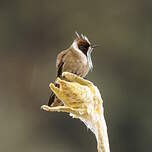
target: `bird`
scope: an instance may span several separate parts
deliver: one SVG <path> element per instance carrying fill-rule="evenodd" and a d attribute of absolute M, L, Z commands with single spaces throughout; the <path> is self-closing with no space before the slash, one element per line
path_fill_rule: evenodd
<path fill-rule="evenodd" d="M 97 47 L 100 45 L 92 45 L 86 36 L 82 34 L 81 35 L 76 32 L 75 31 L 76 37 L 71 46 L 67 49 L 62 51 L 57 55 L 56 66 L 56 77 L 58 77 L 62 79 L 65 79 L 63 78 L 62 77 L 62 73 L 65 72 L 69 72 L 77 75 L 84 78 L 88 73 L 91 69 L 92 72 L 93 66 L 91 58 L 91 54 L 95 47 Z M 48 106 L 59 106 L 63 105 L 63 102 L 58 99 L 52 91 L 48 102 Z M 59 87 L 59 83 L 58 85 L 56 81 L 55 83 L 54 83 L 56 87 Z"/>

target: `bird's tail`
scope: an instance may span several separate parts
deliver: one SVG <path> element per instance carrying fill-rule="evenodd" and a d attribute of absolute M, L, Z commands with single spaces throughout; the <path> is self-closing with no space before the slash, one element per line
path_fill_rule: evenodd
<path fill-rule="evenodd" d="M 48 105 L 49 106 L 51 106 L 54 101 L 55 97 L 56 97 L 54 93 L 53 92 L 52 90 L 49 98 Z"/>
<path fill-rule="evenodd" d="M 50 107 L 55 106 L 62 106 L 63 104 L 63 102 L 57 98 L 53 91 L 51 89 L 51 92 L 48 103 L 48 106 L 52 106 Z M 56 87 L 60 87 L 59 86 L 56 82 L 55 85 Z"/>

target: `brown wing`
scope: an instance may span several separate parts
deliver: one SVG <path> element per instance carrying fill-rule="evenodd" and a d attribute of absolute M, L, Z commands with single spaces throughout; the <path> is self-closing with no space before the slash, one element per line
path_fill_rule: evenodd
<path fill-rule="evenodd" d="M 58 54 L 56 64 L 57 74 L 56 75 L 57 77 L 61 77 L 62 73 L 62 69 L 64 64 L 64 59 L 68 50 L 63 50 L 62 52 Z"/>

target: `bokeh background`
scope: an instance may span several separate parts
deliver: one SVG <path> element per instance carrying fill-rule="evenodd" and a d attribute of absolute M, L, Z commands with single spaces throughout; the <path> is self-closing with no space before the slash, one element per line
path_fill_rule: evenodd
<path fill-rule="evenodd" d="M 65 1 L 57 0 L 15 0 L 11 1 L 7 0 L 1 0 L 0 3 L 0 151 L 3 152 L 96 152 L 96 141 L 94 135 L 78 120 L 71 119 L 67 114 L 61 113 L 48 113 L 39 109 L 41 105 L 47 103 L 50 91 L 48 87 L 49 83 L 54 81 L 56 73 L 55 68 L 56 56 L 62 50 L 70 46 L 73 40 L 75 31 L 87 35 L 91 42 L 97 42 L 103 46 L 94 51 L 92 55 L 94 70 L 86 77 L 96 84 L 100 90 L 104 99 L 105 115 L 108 127 L 111 151 L 114 152 L 149 152 L 152 150 L 151 146 L 152 134 L 152 92 L 151 94 L 152 86 L 152 1 L 148 0 L 103 0 L 85 1 L 79 0 L 75 1 L 69 0 Z"/>

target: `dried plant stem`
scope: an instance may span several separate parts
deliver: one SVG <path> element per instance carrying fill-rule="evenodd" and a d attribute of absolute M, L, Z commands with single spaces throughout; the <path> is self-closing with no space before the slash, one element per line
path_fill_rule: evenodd
<path fill-rule="evenodd" d="M 107 131 L 106 121 L 105 123 L 104 115 L 101 116 L 101 121 L 98 122 L 96 127 L 97 129 L 97 133 L 96 137 L 97 141 L 97 148 L 98 152 L 110 152 L 109 143 Z"/>

